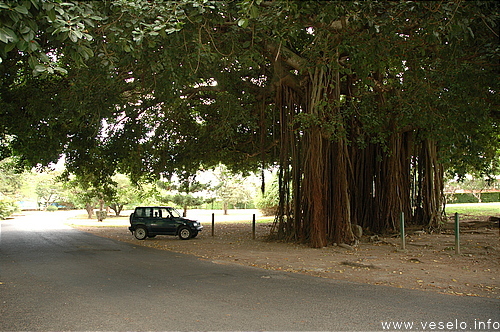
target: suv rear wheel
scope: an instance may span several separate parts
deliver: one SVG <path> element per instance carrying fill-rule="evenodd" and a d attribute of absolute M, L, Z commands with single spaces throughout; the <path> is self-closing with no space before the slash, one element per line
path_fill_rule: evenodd
<path fill-rule="evenodd" d="M 190 228 L 186 227 L 181 227 L 179 230 L 178 234 L 180 239 L 183 240 L 187 240 L 191 238 L 192 236 L 192 230 Z"/>
<path fill-rule="evenodd" d="M 140 240 L 144 240 L 146 239 L 148 235 L 147 236 L 147 231 L 145 227 L 143 226 L 138 226 L 134 231 L 134 235 L 136 239 Z"/>

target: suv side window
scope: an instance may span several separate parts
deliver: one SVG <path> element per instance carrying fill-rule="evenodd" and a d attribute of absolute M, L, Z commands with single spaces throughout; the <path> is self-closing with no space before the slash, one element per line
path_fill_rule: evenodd
<path fill-rule="evenodd" d="M 166 208 L 163 208 L 159 209 L 159 217 L 162 218 L 169 218 L 170 216 L 170 214 Z"/>
<path fill-rule="evenodd" d="M 152 207 L 147 207 L 143 208 L 138 208 L 136 211 L 136 217 L 149 218 L 168 218 L 171 216 L 167 208 L 162 208 L 156 207 L 150 208 Z"/>
<path fill-rule="evenodd" d="M 149 217 L 153 216 L 153 212 L 151 208 L 138 208 L 136 211 L 136 216 L 142 218 Z"/>

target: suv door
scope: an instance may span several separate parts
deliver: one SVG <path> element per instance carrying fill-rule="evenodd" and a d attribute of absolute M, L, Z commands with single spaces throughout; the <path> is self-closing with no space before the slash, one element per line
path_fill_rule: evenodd
<path fill-rule="evenodd" d="M 154 208 L 153 213 L 154 211 L 155 221 L 155 232 L 170 234 L 175 234 L 176 228 L 176 223 L 174 219 L 172 217 L 167 208 L 163 207 L 159 208 Z"/>

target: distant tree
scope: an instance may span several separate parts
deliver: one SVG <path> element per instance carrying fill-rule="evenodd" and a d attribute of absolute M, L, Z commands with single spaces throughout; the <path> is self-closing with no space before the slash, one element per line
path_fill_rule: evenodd
<path fill-rule="evenodd" d="M 67 173 L 66 175 L 65 186 L 68 190 L 70 199 L 79 206 L 85 208 L 88 215 L 88 219 L 92 219 L 94 213 L 94 209 L 99 208 L 99 211 L 102 212 L 106 203 L 108 203 L 112 201 L 116 194 L 116 189 L 115 184 L 111 179 L 99 185 L 95 185 L 92 177 L 86 178 L 79 176 L 72 176 L 71 179 Z M 100 222 L 102 218 L 98 216 Z"/>
<path fill-rule="evenodd" d="M 0 194 L 0 220 L 2 220 L 8 217 L 13 213 L 16 212 L 19 208 L 13 200 Z"/>
<path fill-rule="evenodd" d="M 47 173 L 37 182 L 35 190 L 37 197 L 38 205 L 45 210 L 49 206 L 59 200 L 62 196 L 63 188 L 63 184 L 59 181 L 57 179 L 56 175 L 51 173 Z"/>
<path fill-rule="evenodd" d="M 24 181 L 23 174 L 23 170 L 18 167 L 18 164 L 15 158 L 7 158 L 3 160 L 0 160 L 0 195 L 7 196 L 14 198 L 19 195 L 22 185 Z"/>
<path fill-rule="evenodd" d="M 173 202 L 175 204 L 183 208 L 183 216 L 186 217 L 188 208 L 202 205 L 211 201 L 212 199 L 201 196 L 201 193 L 210 189 L 210 184 L 205 184 L 196 180 L 196 175 L 186 174 L 182 174 L 180 179 L 176 183 L 161 181 L 157 182 L 160 189 L 167 190 L 169 194 L 163 196 L 159 196 L 159 200 L 163 203 Z M 196 193 L 200 193 L 197 196 Z"/>
<path fill-rule="evenodd" d="M 449 181 L 446 183 L 445 190 L 453 193 L 462 191 L 463 192 L 472 194 L 478 201 L 480 204 L 482 201 L 482 193 L 490 189 L 494 189 L 498 184 L 498 180 L 491 178 L 480 178 L 469 176 L 464 177 L 459 179 L 460 180 Z"/>
<path fill-rule="evenodd" d="M 3 220 L 19 209 L 16 202 L 21 196 L 22 185 L 24 181 L 23 170 L 19 168 L 15 158 L 7 158 L 2 161 L 0 157 L 0 220 Z"/>
<path fill-rule="evenodd" d="M 125 205 L 129 204 L 133 202 L 138 202 L 140 194 L 138 190 L 137 184 L 133 184 L 126 176 L 121 174 L 118 174 L 113 177 L 115 190 L 114 196 L 110 198 L 108 205 L 110 209 L 114 211 L 116 216 L 119 216 Z"/>
<path fill-rule="evenodd" d="M 245 182 L 245 178 L 240 174 L 236 174 L 228 169 L 226 166 L 221 164 L 215 169 L 214 174 L 218 181 L 218 183 L 215 188 L 217 198 L 222 201 L 223 207 L 224 215 L 228 214 L 229 205 L 235 205 L 238 203 L 247 203 L 252 200 L 252 195 L 247 184 Z"/>
<path fill-rule="evenodd" d="M 85 188 L 83 188 L 79 185 L 77 181 L 71 180 L 65 184 L 65 185 L 69 192 L 69 196 L 72 202 L 78 207 L 84 208 L 87 211 L 88 219 L 92 219 L 94 214 L 94 210 L 98 204 L 98 200 L 95 195 L 94 191 L 89 191 Z"/>
<path fill-rule="evenodd" d="M 264 215 L 269 216 L 275 216 L 277 213 L 279 205 L 279 180 L 277 174 L 265 185 L 266 189 L 264 193 L 260 193 L 256 200 L 256 206 Z"/>

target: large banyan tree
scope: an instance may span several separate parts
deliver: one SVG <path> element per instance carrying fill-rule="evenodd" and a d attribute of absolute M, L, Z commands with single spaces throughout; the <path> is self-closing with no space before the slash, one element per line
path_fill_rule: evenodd
<path fill-rule="evenodd" d="M 492 3 L 436 2 L 270 2 L 257 5 L 246 1 L 249 18 L 250 34 L 268 61 L 268 76 L 274 96 L 274 106 L 279 115 L 280 206 L 275 231 L 277 238 L 298 240 L 320 247 L 333 243 L 349 243 L 354 240 L 351 225 L 357 224 L 373 232 L 383 232 L 397 229 L 402 212 L 408 221 L 432 229 L 439 228 L 444 216 L 443 177 L 452 157 L 460 160 L 464 151 L 456 149 L 456 143 L 470 141 L 463 124 L 467 123 L 483 133 L 489 130 L 492 139 L 498 139 L 498 126 L 494 117 L 497 92 L 495 42 L 497 35 L 493 18 L 487 13 L 498 12 Z M 471 149 L 466 152 L 491 157 L 496 149 L 490 143 L 484 142 L 484 149 Z"/>
<path fill-rule="evenodd" d="M 66 153 L 70 171 L 91 173 L 96 165 L 111 174 L 116 168 L 137 178 L 145 174 L 195 173 L 201 167 L 206 169 L 222 162 L 237 170 L 251 170 L 279 165 L 280 206 L 273 233 L 276 238 L 304 242 L 314 247 L 353 242 L 352 223 L 376 233 L 397 230 L 401 212 L 408 221 L 434 230 L 443 220 L 443 177 L 446 170 L 462 175 L 469 171 L 491 172 L 494 158 L 498 158 L 498 4 L 487 1 L 265 1 L 261 0 L 221 1 L 186 0 L 162 2 L 119 0 L 114 1 L 68 2 L 54 11 L 48 2 L 26 9 L 40 25 L 41 53 L 73 55 L 57 57 L 57 79 L 48 76 L 27 78 L 23 87 L 43 84 L 54 90 L 49 117 L 33 116 L 40 124 L 59 123 L 57 153 Z M 2 116 L 10 123 L 0 129 L 22 148 L 21 132 L 34 126 L 16 128 L 14 116 L 21 89 L 11 81 L 7 85 L 4 80 L 2 100 L 8 107 Z M 36 71 L 49 71 L 47 55 L 39 65 L 14 43 L 15 21 L 0 40 L 8 45 L 0 49 L 5 64 L 30 64 Z M 17 26 L 25 35 L 33 23 Z M 23 16 L 24 9 L 7 17 Z M 3 72 L 13 75 L 5 65 Z"/>

